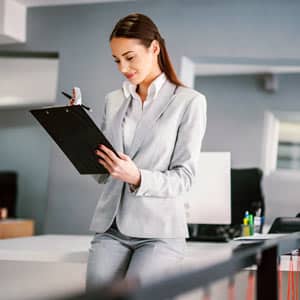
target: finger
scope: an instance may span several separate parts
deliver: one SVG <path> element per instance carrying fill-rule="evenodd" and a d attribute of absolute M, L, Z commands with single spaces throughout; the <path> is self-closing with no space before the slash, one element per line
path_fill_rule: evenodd
<path fill-rule="evenodd" d="M 115 167 L 111 167 L 108 163 L 101 159 L 99 159 L 99 162 L 107 169 L 111 176 L 115 178 L 119 178 L 119 172 L 115 170 L 117 169 Z"/>
<path fill-rule="evenodd" d="M 121 152 L 118 152 L 118 156 L 119 155 L 121 159 L 128 160 L 129 160 L 129 157 L 125 154 Z"/>
<path fill-rule="evenodd" d="M 103 165 L 105 169 L 107 169 L 110 174 L 112 172 L 112 170 L 108 164 L 103 160 L 102 159 L 98 159 L 98 162 L 102 165 Z"/>
<path fill-rule="evenodd" d="M 100 146 L 100 150 L 106 153 L 113 162 L 117 160 L 118 158 L 115 154 L 115 153 L 105 146 L 101 144 Z"/>
<path fill-rule="evenodd" d="M 101 150 L 96 150 L 95 152 L 97 156 L 98 156 L 103 160 L 109 165 L 112 167 L 114 164 L 114 163 L 106 153 L 105 153 Z"/>

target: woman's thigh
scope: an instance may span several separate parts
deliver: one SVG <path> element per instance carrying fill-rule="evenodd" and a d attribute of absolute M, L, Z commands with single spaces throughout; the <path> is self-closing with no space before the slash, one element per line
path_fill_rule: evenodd
<path fill-rule="evenodd" d="M 146 284 L 154 279 L 158 279 L 158 278 L 168 274 L 173 270 L 179 267 L 179 263 L 183 260 L 185 252 L 186 246 L 185 239 L 148 239 L 148 240 L 140 244 L 134 251 L 131 258 L 126 275 L 126 278 L 135 278 L 139 280 L 140 284 Z"/>
<path fill-rule="evenodd" d="M 90 290 L 96 288 L 113 280 L 124 277 L 131 257 L 132 251 L 127 247 L 122 244 L 119 240 L 112 237 L 112 235 L 105 233 L 96 233 L 91 243 L 91 246 L 89 250 L 86 278 L 86 290 Z"/>

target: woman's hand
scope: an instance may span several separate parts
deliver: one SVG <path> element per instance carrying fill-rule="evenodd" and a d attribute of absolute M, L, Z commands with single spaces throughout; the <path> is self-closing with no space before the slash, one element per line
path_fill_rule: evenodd
<path fill-rule="evenodd" d="M 110 149 L 103 145 L 99 145 L 99 150 L 97 149 L 95 153 L 99 158 L 99 162 L 107 169 L 111 176 L 115 178 L 123 181 L 133 185 L 137 188 L 140 184 L 141 178 L 140 171 L 132 160 L 128 156 L 124 154 L 119 152 L 120 159 Z"/>
<path fill-rule="evenodd" d="M 71 106 L 75 104 L 75 100 L 76 96 L 75 94 L 75 90 L 76 89 L 72 88 L 72 97 L 69 102 L 69 106 L 70 104 Z"/>

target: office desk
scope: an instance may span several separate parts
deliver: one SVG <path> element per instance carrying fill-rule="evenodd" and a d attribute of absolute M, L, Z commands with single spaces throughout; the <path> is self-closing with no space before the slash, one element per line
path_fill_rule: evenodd
<path fill-rule="evenodd" d="M 43 297 L 54 297 L 77 292 L 83 291 L 85 286 L 85 279 L 86 265 L 90 243 L 92 236 L 86 235 L 41 235 L 39 236 L 0 240 L 0 272 L 1 292 L 0 299 L 10 300 L 43 299 Z M 231 256 L 233 247 L 237 244 L 227 243 L 209 243 L 189 242 L 188 244 L 186 257 L 180 266 L 174 272 L 207 266 Z M 236 299 L 240 299 L 238 295 L 243 294 L 246 288 L 248 270 L 236 275 L 236 279 L 239 283 L 236 287 Z M 224 279 L 216 284 L 216 288 L 212 289 L 212 299 L 222 299 L 226 290 L 228 279 Z M 200 291 L 179 297 L 180 300 L 199 300 L 203 291 Z M 287 271 L 289 261 L 285 260 L 282 268 Z"/>

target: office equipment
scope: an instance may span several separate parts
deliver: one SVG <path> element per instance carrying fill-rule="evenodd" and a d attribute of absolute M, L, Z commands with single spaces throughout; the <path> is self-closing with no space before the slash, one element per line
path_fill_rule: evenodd
<path fill-rule="evenodd" d="M 103 144 L 109 148 L 118 156 L 119 156 L 111 144 L 82 107 L 81 105 L 72 105 L 74 106 L 52 107 L 48 108 L 36 109 L 30 111 L 33 115 L 45 129 L 52 138 L 69 159 L 80 174 L 103 174 L 108 172 L 98 161 L 95 151 L 99 144 Z"/>
<path fill-rule="evenodd" d="M 17 180 L 18 176 L 16 172 L 14 171 L 1 171 L 0 174 L 0 207 L 8 209 L 7 210 L 7 217 L 16 217 L 16 213 L 17 191 Z"/>
<path fill-rule="evenodd" d="M 259 168 L 236 169 L 230 169 L 230 153 L 208 153 L 201 153 L 199 166 L 200 170 L 206 170 L 199 174 L 200 177 L 196 180 L 191 192 L 185 195 L 183 198 L 190 202 L 187 204 L 188 210 L 187 218 L 189 225 L 190 240 L 223 241 L 227 241 L 233 238 L 241 235 L 241 231 L 245 210 L 263 220 L 265 209 L 264 198 L 261 186 L 262 172 Z M 262 227 L 263 223 L 261 221 L 258 232 L 262 232 Z"/>
<path fill-rule="evenodd" d="M 196 178 L 190 191 L 182 196 L 182 201 L 186 202 L 187 214 L 187 219 L 190 238 L 187 240 L 201 240 L 218 241 L 223 242 L 229 240 L 231 233 L 226 229 L 231 229 L 226 226 L 214 226 L 217 224 L 231 224 L 231 207 L 230 184 L 230 152 L 203 152 L 200 154 L 198 175 Z"/>
<path fill-rule="evenodd" d="M 230 173 L 230 152 L 201 152 L 198 167 L 198 175 L 195 180 L 190 191 L 182 196 L 183 201 L 187 202 L 187 220 L 189 224 L 231 224 L 231 218 Z"/>
<path fill-rule="evenodd" d="M 300 218 L 296 217 L 279 217 L 275 219 L 270 228 L 269 233 L 287 233 L 300 232 Z"/>

